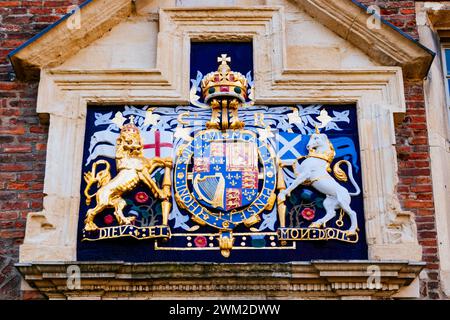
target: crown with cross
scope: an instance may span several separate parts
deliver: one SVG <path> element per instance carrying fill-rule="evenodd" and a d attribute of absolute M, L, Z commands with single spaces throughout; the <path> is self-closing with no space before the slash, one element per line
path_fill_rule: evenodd
<path fill-rule="evenodd" d="M 126 132 L 135 133 L 139 134 L 140 133 L 139 129 L 134 123 L 134 116 L 132 115 L 129 119 L 129 123 L 126 124 L 121 127 L 121 132 Z"/>
<path fill-rule="evenodd" d="M 228 62 L 231 62 L 231 58 L 224 54 L 217 58 L 219 66 L 217 71 L 207 74 L 202 80 L 201 86 L 202 90 L 202 94 L 206 103 L 213 98 L 218 97 L 234 97 L 243 102 L 245 102 L 247 97 L 247 80 L 245 76 L 238 72 L 231 71 Z"/>

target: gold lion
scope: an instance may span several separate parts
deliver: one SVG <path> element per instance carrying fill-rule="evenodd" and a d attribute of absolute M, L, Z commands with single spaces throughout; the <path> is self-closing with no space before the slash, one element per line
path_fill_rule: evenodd
<path fill-rule="evenodd" d="M 99 228 L 93 221 L 96 215 L 108 208 L 114 208 L 114 214 L 117 220 L 120 225 L 127 225 L 132 223 L 137 218 L 133 217 L 124 217 L 123 210 L 126 205 L 126 201 L 122 197 L 123 194 L 134 189 L 141 181 L 149 188 L 155 197 L 163 201 L 162 205 L 163 225 L 168 225 L 168 217 L 171 207 L 170 196 L 171 198 L 171 183 L 170 179 L 173 162 L 171 158 L 162 158 L 156 157 L 152 159 L 148 159 L 143 156 L 143 143 L 139 130 L 133 123 L 132 119 L 129 124 L 123 125 L 116 143 L 116 165 L 118 174 L 111 180 L 110 165 L 106 160 L 99 160 L 92 165 L 92 171 L 85 173 L 84 178 L 87 184 L 84 193 L 86 197 L 86 204 L 90 205 L 92 197 L 96 196 L 96 206 L 88 210 L 84 222 L 86 231 L 93 231 Z M 158 168 L 165 168 L 164 178 L 161 189 L 150 176 Z M 96 181 L 98 189 L 94 194 L 89 194 L 89 190 Z M 97 173 L 96 172 L 98 165 L 105 165 L 104 169 Z"/>

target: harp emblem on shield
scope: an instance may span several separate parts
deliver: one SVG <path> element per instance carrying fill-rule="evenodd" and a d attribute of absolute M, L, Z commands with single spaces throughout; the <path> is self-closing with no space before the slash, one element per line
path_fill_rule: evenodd
<path fill-rule="evenodd" d="M 200 175 L 196 175 L 193 182 L 193 186 L 200 199 L 207 203 L 214 207 L 224 209 L 224 199 L 225 179 L 221 173 L 215 173 L 217 174 L 200 177 Z"/>

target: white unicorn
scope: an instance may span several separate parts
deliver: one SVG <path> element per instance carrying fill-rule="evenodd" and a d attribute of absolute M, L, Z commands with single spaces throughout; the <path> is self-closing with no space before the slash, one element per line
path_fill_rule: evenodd
<path fill-rule="evenodd" d="M 310 185 L 320 192 L 326 195 L 323 205 L 326 211 L 326 215 L 322 218 L 312 223 L 309 227 L 316 228 L 325 227 L 327 222 L 336 216 L 336 210 L 340 208 L 349 215 L 352 224 L 347 232 L 348 235 L 356 234 L 358 227 L 357 217 L 356 212 L 350 208 L 351 196 L 355 196 L 360 194 L 360 189 L 354 179 L 351 164 L 346 160 L 342 160 L 336 163 L 333 170 L 337 179 L 343 181 L 347 181 L 347 176 L 343 170 L 339 167 L 341 163 L 346 163 L 349 168 L 349 174 L 350 180 L 356 190 L 354 193 L 349 193 L 349 191 L 338 183 L 329 173 L 331 170 L 330 165 L 335 156 L 335 151 L 326 134 L 320 134 L 316 127 L 316 133 L 312 134 L 307 146 L 309 153 L 306 157 L 301 157 L 293 162 L 283 162 L 281 166 L 292 166 L 296 177 L 293 183 L 286 189 L 279 192 L 278 199 L 278 203 L 284 202 L 294 189 L 301 185 Z M 298 166 L 297 160 L 302 158 L 306 159 Z"/>

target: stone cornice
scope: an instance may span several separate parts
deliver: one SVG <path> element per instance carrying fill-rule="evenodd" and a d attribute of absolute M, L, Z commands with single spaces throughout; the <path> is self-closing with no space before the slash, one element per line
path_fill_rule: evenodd
<path fill-rule="evenodd" d="M 392 104 L 398 106 L 396 112 L 404 112 L 405 107 L 402 102 L 403 92 L 401 81 L 401 72 L 395 67 L 375 67 L 370 69 L 330 70 L 298 70 L 284 69 L 272 81 L 258 80 L 259 88 L 268 83 L 267 89 L 256 91 L 256 100 L 258 104 L 291 103 L 297 103 L 300 95 L 303 102 L 354 102 L 360 99 L 361 90 L 386 91 L 386 86 L 392 83 L 397 88 L 392 96 Z M 130 99 L 139 98 L 141 92 L 144 97 L 142 102 L 149 103 L 146 99 L 150 96 L 153 103 L 177 105 L 189 103 L 187 94 L 180 94 L 189 88 L 180 84 L 183 89 L 179 89 L 166 80 L 158 70 L 144 70 L 140 69 L 130 70 L 120 69 L 98 70 L 82 70 L 52 69 L 40 78 L 42 82 L 46 82 L 49 74 L 57 89 L 66 92 L 83 92 L 83 96 L 90 102 L 98 103 L 98 92 L 104 90 L 126 91 Z M 51 113 L 48 102 L 42 105 L 38 103 L 38 112 Z M 310 97 L 307 92 L 316 91 L 316 96 Z M 339 95 L 333 94 L 331 90 L 341 93 Z M 123 101 L 123 96 L 119 96 L 118 101 Z M 343 94 L 349 90 L 354 94 Z M 174 81 L 174 83 L 184 83 L 181 81 Z M 113 98 L 107 103 L 115 102 Z M 128 90 L 133 87 L 132 93 Z M 94 102 L 90 95 L 95 97 Z"/>
<path fill-rule="evenodd" d="M 40 69 L 48 67 L 54 67 L 59 65 L 71 56 L 94 41 L 100 38 L 113 27 L 122 21 L 131 14 L 132 8 L 132 0 L 96 0 L 89 1 L 79 10 L 82 12 L 80 24 L 80 28 L 71 28 L 66 22 L 70 17 L 70 13 L 10 53 L 9 57 L 16 73 L 17 78 L 23 80 L 28 80 L 38 78 Z"/>
<path fill-rule="evenodd" d="M 370 29 L 367 25 L 368 16 L 364 9 L 349 0 L 296 0 L 297 4 L 310 15 L 343 38 L 359 48 L 374 60 L 385 66 L 402 66 L 405 78 L 412 79 L 423 79 L 426 75 L 433 58 L 433 53 L 386 24 L 381 24 L 380 29 Z M 39 69 L 56 67 L 62 63 L 68 58 L 100 37 L 114 26 L 124 20 L 132 11 L 132 0 L 95 0 L 82 8 L 82 21 L 80 29 L 70 29 L 66 23 L 60 23 L 69 17 L 63 18 L 52 26 L 11 53 L 10 58 L 19 79 L 30 79 L 39 77 Z M 236 7 L 214 8 L 215 15 L 229 15 L 230 19 L 254 21 L 261 21 L 271 16 L 273 8 L 260 6 L 246 8 Z M 176 8 L 164 10 L 175 13 L 171 18 L 176 18 L 178 22 L 187 23 L 192 19 L 191 14 L 198 15 L 198 8 Z M 254 16 L 248 16 L 246 10 L 257 9 L 253 11 Z M 208 21 L 208 11 L 203 8 L 205 16 L 203 20 Z M 196 40 L 202 40 L 202 34 L 198 33 Z M 169 30 L 161 29 L 162 33 Z M 252 38 L 250 33 L 247 38 Z M 211 40 L 210 34 L 207 40 Z M 162 26 L 171 27 L 167 24 Z M 234 38 L 231 33 L 230 39 Z M 209 21 L 214 24 L 214 20 Z"/>
<path fill-rule="evenodd" d="M 401 261 L 313 261 L 305 262 L 277 264 L 273 263 L 252 264 L 180 263 L 135 263 L 113 262 L 58 262 L 20 263 L 15 265 L 30 285 L 38 289 L 50 298 L 117 298 L 131 295 L 152 298 L 157 298 L 166 295 L 185 297 L 192 296 L 192 291 L 196 291 L 196 297 L 201 298 L 202 293 L 209 297 L 218 296 L 238 297 L 251 296 L 296 298 L 311 297 L 337 298 L 345 296 L 357 296 L 389 298 L 401 288 L 410 284 L 424 267 L 424 263 Z M 66 285 L 74 273 L 68 272 L 68 266 L 77 266 L 80 271 L 80 288 L 71 290 Z M 374 269 L 379 277 L 379 283 L 369 277 L 375 275 Z"/>
<path fill-rule="evenodd" d="M 368 22 L 370 17 L 364 7 L 355 5 L 351 0 L 338 0 L 334 1 L 324 0 L 297 0 L 295 1 L 306 13 L 315 18 L 331 30 L 360 49 L 373 59 L 383 65 L 388 66 L 398 66 L 402 67 L 405 79 L 421 79 L 425 78 L 427 74 L 434 57 L 434 53 L 430 50 L 421 45 L 383 21 L 377 28 L 368 28 Z"/>
<path fill-rule="evenodd" d="M 441 30 L 450 29 L 450 4 L 446 3 L 438 3 L 424 8 L 424 10 L 427 14 L 429 21 L 433 28 L 437 30 Z"/>

